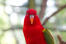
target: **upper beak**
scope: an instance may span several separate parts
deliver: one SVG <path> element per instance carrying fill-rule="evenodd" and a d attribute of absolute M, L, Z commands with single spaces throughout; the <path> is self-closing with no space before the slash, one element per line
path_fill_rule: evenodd
<path fill-rule="evenodd" d="M 34 15 L 30 15 L 30 21 L 32 25 L 34 20 Z"/>

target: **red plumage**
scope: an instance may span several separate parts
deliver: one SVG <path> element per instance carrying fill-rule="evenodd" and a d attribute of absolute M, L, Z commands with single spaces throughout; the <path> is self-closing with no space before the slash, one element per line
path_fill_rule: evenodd
<path fill-rule="evenodd" d="M 43 33 L 42 30 L 44 29 L 40 22 L 39 18 L 38 18 L 36 10 L 32 9 L 28 9 L 30 10 L 27 10 L 26 15 L 24 21 L 23 31 L 26 42 L 26 44 L 47 44 Z M 30 17 L 30 15 L 34 15 L 34 19 L 33 24 L 31 24 L 30 19 L 29 15 Z"/>

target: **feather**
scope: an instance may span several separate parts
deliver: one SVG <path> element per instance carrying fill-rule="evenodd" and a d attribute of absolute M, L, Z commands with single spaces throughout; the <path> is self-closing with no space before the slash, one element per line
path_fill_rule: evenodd
<path fill-rule="evenodd" d="M 43 29 L 42 31 L 46 40 L 47 44 L 54 44 L 54 39 L 52 35 L 48 29 Z"/>

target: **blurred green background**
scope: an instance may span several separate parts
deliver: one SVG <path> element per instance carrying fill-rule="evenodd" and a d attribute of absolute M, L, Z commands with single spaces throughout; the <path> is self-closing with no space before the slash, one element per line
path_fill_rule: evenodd
<path fill-rule="evenodd" d="M 22 30 L 24 21 L 25 13 L 26 15 L 26 10 L 29 8 L 33 8 L 37 10 L 37 13 L 38 15 L 41 9 L 41 4 L 43 0 L 0 0 L 0 44 L 25 44 L 25 41 L 24 36 Z M 55 44 L 58 44 L 58 38 L 56 37 L 56 33 L 60 35 L 61 35 L 61 36 L 64 42 L 65 40 L 66 42 L 66 8 L 65 8 L 59 12 L 54 16 L 50 18 L 46 24 L 47 25 L 43 25 L 44 27 L 49 29 L 53 35 L 55 39 Z M 45 4 L 47 4 L 45 12 L 45 16 L 44 17 L 41 21 L 41 22 L 45 21 L 43 20 L 48 17 L 60 8 L 61 6 L 66 5 L 66 0 L 47 0 L 47 3 Z"/>

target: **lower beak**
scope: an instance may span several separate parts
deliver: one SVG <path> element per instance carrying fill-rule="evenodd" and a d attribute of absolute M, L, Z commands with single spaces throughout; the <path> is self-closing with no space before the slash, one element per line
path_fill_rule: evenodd
<path fill-rule="evenodd" d="M 34 18 L 30 18 L 31 25 L 32 23 L 33 25 Z"/>

